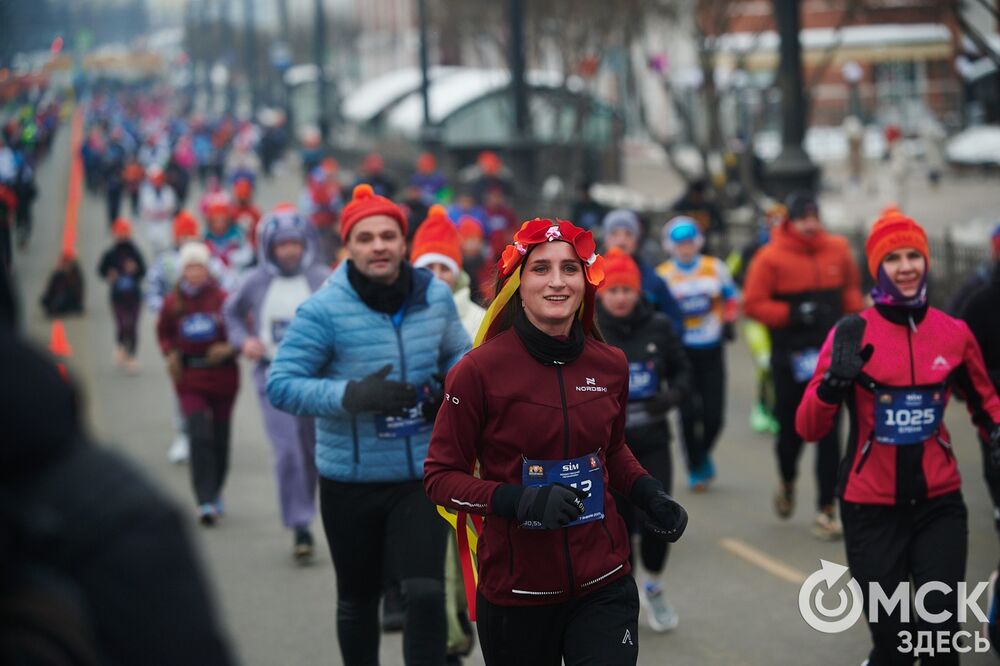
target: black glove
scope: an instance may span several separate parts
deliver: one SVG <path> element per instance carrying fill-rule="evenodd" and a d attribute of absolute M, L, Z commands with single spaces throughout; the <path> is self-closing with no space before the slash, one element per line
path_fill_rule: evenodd
<path fill-rule="evenodd" d="M 437 387 L 423 403 L 421 409 L 422 416 L 429 422 L 433 423 L 440 408 L 443 403 L 444 396 L 443 385 L 444 378 L 439 374 L 434 374 L 432 377 L 435 382 Z"/>
<path fill-rule="evenodd" d="M 646 527 L 656 535 L 668 542 L 674 543 L 684 534 L 688 521 L 688 516 L 684 508 L 667 494 L 659 481 L 650 476 L 644 476 L 635 482 L 631 495 L 631 502 L 645 511 L 647 515 Z"/>
<path fill-rule="evenodd" d="M 820 313 L 820 304 L 814 301 L 806 301 L 791 305 L 789 317 L 789 325 L 796 325 L 811 326 L 816 324 Z"/>
<path fill-rule="evenodd" d="M 538 487 L 528 487 L 506 483 L 496 490 L 492 499 L 492 507 L 495 514 L 523 523 L 527 522 L 545 529 L 559 529 L 586 512 L 582 500 L 588 497 L 588 493 L 559 483 Z"/>
<path fill-rule="evenodd" d="M 733 342 L 736 338 L 736 331 L 734 323 L 728 322 L 723 324 L 722 331 L 723 337 L 726 342 Z"/>
<path fill-rule="evenodd" d="M 861 344 L 866 326 L 865 320 L 855 313 L 842 319 L 836 326 L 832 347 L 830 365 L 824 376 L 818 391 L 819 397 L 830 404 L 840 402 L 844 395 L 860 374 L 862 369 L 871 357 L 875 348 L 869 343 L 862 348 Z"/>
<path fill-rule="evenodd" d="M 989 467 L 995 472 L 1000 472 L 1000 424 L 995 424 L 989 434 L 988 447 L 988 459 Z"/>
<path fill-rule="evenodd" d="M 345 410 L 352 414 L 364 411 L 377 412 L 395 416 L 403 416 L 418 403 L 415 389 L 409 384 L 385 379 L 394 366 L 387 364 L 383 368 L 359 381 L 349 381 L 345 389 L 342 405 Z"/>
<path fill-rule="evenodd" d="M 647 413 L 653 416 L 658 416 L 666 414 L 671 409 L 679 405 L 683 399 L 684 393 L 679 389 L 671 387 L 664 391 L 658 393 L 642 403 L 644 408 Z"/>

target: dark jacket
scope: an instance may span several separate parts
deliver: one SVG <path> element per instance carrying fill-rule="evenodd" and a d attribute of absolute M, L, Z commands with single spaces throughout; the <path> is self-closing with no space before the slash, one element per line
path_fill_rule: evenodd
<path fill-rule="evenodd" d="M 7 623 L 0 623 L 0 663 L 24 663 L 26 651 L 37 655 L 44 645 L 61 655 L 73 654 L 73 663 L 129 664 L 228 664 L 232 662 L 201 572 L 187 537 L 184 518 L 143 476 L 116 454 L 91 445 L 80 432 L 77 393 L 52 363 L 5 331 L 0 329 L 0 423 L 4 424 L 3 444 L 0 448 L 0 600 Z"/>
<path fill-rule="evenodd" d="M 117 277 L 109 283 L 110 297 L 113 303 L 138 305 L 141 301 L 141 284 L 146 272 L 145 262 L 139 250 L 130 239 L 117 242 L 103 254 L 98 269 L 98 273 L 101 277 L 106 279 L 112 270 L 117 273 Z M 135 265 L 135 269 L 130 274 L 126 269 L 126 264 L 130 259 Z"/>
<path fill-rule="evenodd" d="M 435 422 L 425 467 L 425 488 L 433 502 L 456 511 L 487 515 L 478 550 L 481 594 L 492 604 L 520 606 L 554 604 L 597 590 L 630 572 L 628 532 L 609 491 L 629 496 L 636 481 L 647 474 L 625 444 L 625 420 L 628 395 L 628 371 L 624 354 L 618 349 L 587 337 L 582 355 L 565 365 L 544 365 L 533 358 L 512 328 L 466 354 L 445 379 L 445 400 Z M 492 513 L 493 493 L 503 484 L 523 484 L 523 460 L 567 460 L 588 456 L 598 459 L 604 475 L 604 519 L 556 530 L 524 529 L 515 522 Z M 479 476 L 472 475 L 478 459 Z"/>
<path fill-rule="evenodd" d="M 961 314 L 961 318 L 966 322 L 981 348 L 986 368 L 995 389 L 1000 393 L 1000 262 L 994 268 L 990 281 L 970 296 Z"/>
<path fill-rule="evenodd" d="M 669 426 L 662 409 L 652 413 L 647 409 L 650 404 L 661 402 L 666 391 L 672 388 L 686 395 L 690 389 L 690 365 L 681 342 L 672 325 L 665 315 L 655 311 L 641 300 L 631 315 L 624 318 L 614 318 L 598 305 L 598 322 L 607 342 L 623 351 L 629 364 L 630 376 L 630 393 L 626 429 L 631 430 L 638 427 L 654 426 L 665 431 L 669 439 Z M 651 379 L 654 385 L 650 386 L 645 382 Z"/>
<path fill-rule="evenodd" d="M 683 316 L 679 304 L 664 280 L 652 265 L 642 260 L 637 256 L 633 256 L 640 270 L 641 286 L 643 296 L 652 307 L 667 316 L 674 328 L 675 332 L 683 330 Z"/>

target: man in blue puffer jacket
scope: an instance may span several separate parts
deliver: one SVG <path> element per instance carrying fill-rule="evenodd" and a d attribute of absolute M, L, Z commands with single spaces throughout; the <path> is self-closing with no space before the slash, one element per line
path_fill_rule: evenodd
<path fill-rule="evenodd" d="M 404 652 L 407 663 L 444 664 L 446 641 L 443 577 L 447 527 L 423 492 L 421 479 L 433 421 L 442 400 L 442 378 L 471 346 L 447 286 L 425 269 L 414 269 L 404 260 L 407 223 L 404 213 L 388 199 L 374 194 L 369 185 L 359 185 L 342 213 L 340 234 L 350 256 L 319 291 L 299 306 L 272 364 L 266 390 L 273 406 L 298 415 L 316 417 L 317 440 L 316 461 L 320 479 L 320 510 L 336 573 L 338 589 L 337 632 L 344 664 L 378 663 L 378 609 L 386 552 L 403 585 L 406 610 Z"/>

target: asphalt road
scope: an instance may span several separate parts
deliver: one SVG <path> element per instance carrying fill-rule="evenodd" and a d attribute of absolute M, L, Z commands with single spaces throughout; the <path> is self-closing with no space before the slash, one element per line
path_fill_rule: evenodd
<path fill-rule="evenodd" d="M 246 364 L 235 416 L 232 468 L 226 494 L 227 514 L 221 526 L 208 532 L 196 526 L 187 468 L 168 464 L 165 454 L 172 436 L 172 401 L 168 381 L 154 343 L 154 318 L 145 312 L 141 321 L 140 374 L 128 377 L 113 365 L 113 327 L 105 288 L 95 276 L 96 263 L 109 240 L 102 199 L 87 195 L 80 209 L 80 253 L 87 281 L 87 314 L 65 322 L 74 354 L 68 366 L 85 391 L 87 419 L 96 438 L 129 457 L 181 506 L 191 507 L 191 532 L 214 586 L 222 618 L 240 662 L 259 666 L 340 663 L 335 627 L 335 586 L 328 552 L 321 537 L 315 564 L 299 568 L 290 559 L 291 536 L 281 529 L 269 451 Z M 665 579 L 667 592 L 680 614 L 680 627 L 666 636 L 640 630 L 641 664 L 705 665 L 860 664 L 868 652 L 868 633 L 862 622 L 842 634 L 824 635 L 810 628 L 800 616 L 797 601 L 800 583 L 826 560 L 845 564 L 843 544 L 818 542 L 807 529 L 813 517 L 812 451 L 803 456 L 798 510 L 790 522 L 777 521 L 769 505 L 777 474 L 770 437 L 752 433 L 747 421 L 755 386 L 749 356 L 741 341 L 728 348 L 729 374 L 727 425 L 716 452 L 719 480 L 708 494 L 695 496 L 688 491 L 681 475 L 676 476 L 677 497 L 690 512 L 690 526 L 682 542 L 673 548 Z M 28 335 L 44 345 L 50 328 L 37 304 L 47 275 L 58 257 L 68 172 L 68 131 L 60 133 L 54 155 L 39 169 L 41 195 L 36 207 L 36 232 L 29 249 L 16 259 Z M 992 526 L 990 503 L 982 481 L 977 444 L 962 405 L 953 403 L 947 415 L 965 479 L 965 495 L 970 508 L 969 581 L 985 580 L 997 562 L 998 542 Z M 265 205 L 298 198 L 295 176 L 263 183 L 259 197 Z M 402 664 L 400 636 L 383 637 L 382 660 L 384 664 Z M 1000 209 L 1000 186 L 985 181 L 974 200 L 993 199 Z M 992 656 L 966 656 L 965 664 L 994 663 Z M 951 206 L 959 214 L 966 201 L 957 198 Z M 679 450 L 675 443 L 675 467 L 681 468 Z"/>

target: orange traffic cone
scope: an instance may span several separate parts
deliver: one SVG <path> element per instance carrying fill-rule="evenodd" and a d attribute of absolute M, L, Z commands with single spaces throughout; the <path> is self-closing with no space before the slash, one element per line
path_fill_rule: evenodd
<path fill-rule="evenodd" d="M 64 325 L 62 321 L 58 319 L 52 322 L 52 326 L 49 346 L 49 350 L 53 355 L 68 359 L 72 354 L 72 350 L 67 339 Z"/>
<path fill-rule="evenodd" d="M 67 339 L 63 322 L 57 319 L 53 321 L 50 338 L 49 349 L 53 355 L 64 359 L 69 358 L 72 354 L 72 350 Z M 69 382 L 69 376 L 66 367 L 60 360 L 56 362 L 58 370 L 64 381 Z"/>

